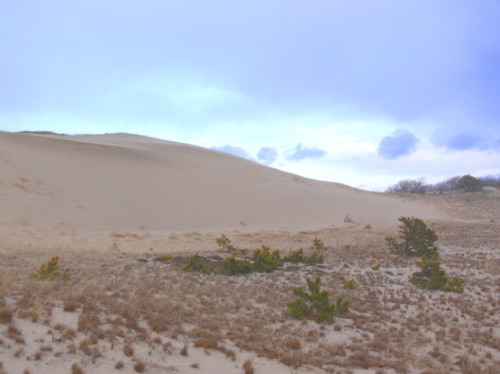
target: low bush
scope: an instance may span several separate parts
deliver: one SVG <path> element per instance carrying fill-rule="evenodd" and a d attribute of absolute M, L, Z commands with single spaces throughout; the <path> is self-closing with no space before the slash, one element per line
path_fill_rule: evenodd
<path fill-rule="evenodd" d="M 214 270 L 204 264 L 200 255 L 199 254 L 195 254 L 188 259 L 188 262 L 181 267 L 181 270 L 186 271 L 195 272 L 208 273 L 212 273 L 213 271 Z"/>
<path fill-rule="evenodd" d="M 220 237 L 216 238 L 216 241 L 219 246 L 219 250 L 221 251 L 225 251 L 229 252 L 233 251 L 237 251 L 237 248 L 233 246 L 229 238 L 223 234 Z"/>
<path fill-rule="evenodd" d="M 290 262 L 298 263 L 315 264 L 319 264 L 324 262 L 324 257 L 320 254 L 316 252 L 314 252 L 310 255 L 309 256 L 305 256 L 303 251 L 304 250 L 301 249 L 293 251 L 290 254 L 284 257 L 284 260 Z"/>
<path fill-rule="evenodd" d="M 278 250 L 271 252 L 269 247 L 262 246 L 262 248 L 258 249 L 253 252 L 253 270 L 256 272 L 271 272 L 277 269 L 279 264 L 280 255 Z"/>
<path fill-rule="evenodd" d="M 413 275 L 411 279 L 412 283 L 413 283 L 420 287 L 433 290 L 440 290 L 450 292 L 462 293 L 464 289 L 463 286 L 464 280 L 459 278 L 454 278 L 450 280 L 447 278 L 445 270 L 441 269 L 439 255 L 437 252 L 433 252 L 422 257 L 421 261 L 417 261 L 417 265 L 421 268 L 421 271 Z"/>
<path fill-rule="evenodd" d="M 288 304 L 288 308 L 287 315 L 293 318 L 299 319 L 306 318 L 314 318 L 316 322 L 333 322 L 336 316 L 348 313 L 349 301 L 345 300 L 341 297 L 337 298 L 336 303 L 330 303 L 328 291 L 320 290 L 321 279 L 318 277 L 314 280 L 307 278 L 307 284 L 309 292 L 305 291 L 299 287 L 294 289 L 293 292 L 298 298 L 293 302 Z"/>
<path fill-rule="evenodd" d="M 57 279 L 68 280 L 71 278 L 71 274 L 70 269 L 65 269 L 61 274 L 59 266 L 59 257 L 54 256 L 47 262 L 41 265 L 37 271 L 30 274 L 30 278 L 38 280 L 53 280 Z"/>
<path fill-rule="evenodd" d="M 247 274 L 253 271 L 253 265 L 249 261 L 236 259 L 234 255 L 220 261 L 221 265 L 221 269 L 219 271 L 221 274 L 228 275 Z"/>

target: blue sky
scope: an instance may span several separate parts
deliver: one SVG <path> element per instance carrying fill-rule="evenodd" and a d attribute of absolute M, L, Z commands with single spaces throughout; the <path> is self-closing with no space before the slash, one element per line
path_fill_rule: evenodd
<path fill-rule="evenodd" d="M 226 151 L 269 166 L 317 179 L 341 182 L 361 188 L 380 190 L 404 178 L 426 177 L 429 182 L 468 173 L 479 176 L 500 173 L 500 2 L 496 0 L 357 0 L 255 0 L 225 1 L 112 0 L 88 1 L 0 0 L 0 131 L 41 130 L 69 133 L 131 132 Z"/>

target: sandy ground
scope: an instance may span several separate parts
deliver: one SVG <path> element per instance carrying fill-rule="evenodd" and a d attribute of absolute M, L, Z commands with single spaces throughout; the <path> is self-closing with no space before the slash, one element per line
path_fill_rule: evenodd
<path fill-rule="evenodd" d="M 343 185 L 308 180 L 219 153 L 191 146 L 124 134 L 97 136 L 72 136 L 0 133 L 0 274 L 0 362 L 4 373 L 139 373 L 143 362 L 145 373 L 251 373 L 242 366 L 249 359 L 255 373 L 500 373 L 500 234 L 500 196 L 497 191 L 418 196 L 390 196 L 359 191 Z M 415 259 L 400 258 L 389 252 L 383 237 L 396 234 L 399 216 L 416 216 L 424 219 L 438 234 L 443 267 L 449 275 L 466 279 L 464 294 L 422 290 L 408 281 L 416 270 Z M 223 233 L 231 239 L 242 259 L 264 244 L 284 254 L 302 247 L 308 254 L 315 238 L 324 242 L 324 264 L 310 265 L 282 263 L 276 272 L 231 276 L 183 272 L 179 266 L 194 251 L 207 258 L 229 255 L 219 250 L 215 239 Z M 305 285 L 305 278 L 318 276 L 333 300 L 340 295 L 351 301 L 350 312 L 330 325 L 287 318 L 285 306 L 293 300 L 292 288 Z M 71 280 L 31 280 L 28 276 L 53 256 L 59 256 L 61 267 L 70 269 Z M 342 289 L 343 281 L 354 278 L 358 286 L 351 290 Z M 157 260 L 163 254 L 174 256 L 170 261 Z M 352 222 L 343 221 L 348 214 Z"/>

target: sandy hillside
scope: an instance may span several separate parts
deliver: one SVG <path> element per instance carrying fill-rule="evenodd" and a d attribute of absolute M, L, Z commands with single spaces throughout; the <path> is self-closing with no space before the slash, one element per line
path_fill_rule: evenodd
<path fill-rule="evenodd" d="M 339 184 L 314 181 L 266 167 L 229 155 L 193 146 L 128 134 L 86 135 L 73 136 L 46 134 L 0 132 L 0 196 L 3 204 L 0 211 L 1 243 L 5 246 L 22 246 L 88 248 L 106 248 L 118 242 L 129 249 L 155 247 L 167 241 L 165 235 L 188 232 L 187 237 L 203 235 L 207 232 L 249 232 L 261 229 L 270 230 L 299 230 L 346 226 L 343 219 L 348 213 L 357 225 L 381 226 L 394 224 L 400 215 L 412 215 L 424 218 L 437 218 L 439 213 L 421 204 L 358 190 Z"/>

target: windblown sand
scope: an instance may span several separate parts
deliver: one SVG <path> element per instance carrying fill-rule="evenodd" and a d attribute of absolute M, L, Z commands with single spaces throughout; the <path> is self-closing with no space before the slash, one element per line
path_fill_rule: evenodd
<path fill-rule="evenodd" d="M 500 319 L 498 313 L 500 286 L 500 196 L 495 189 L 484 193 L 417 196 L 392 196 L 361 191 L 343 185 L 309 180 L 228 155 L 192 146 L 125 134 L 71 136 L 28 133 L 0 133 L 0 342 L 0 359 L 5 373 L 79 373 L 139 372 L 142 361 L 145 373 L 245 373 L 244 360 L 251 361 L 255 373 L 498 373 L 500 365 Z M 417 269 L 414 259 L 396 258 L 387 248 L 383 237 L 396 234 L 399 216 L 422 217 L 437 232 L 443 265 L 449 275 L 466 279 L 465 293 L 456 294 L 418 289 L 408 279 Z M 325 243 L 325 264 L 311 266 L 282 263 L 276 273 L 235 276 L 209 275 L 180 271 L 179 264 L 195 251 L 208 258 L 225 257 L 214 240 L 223 233 L 229 237 L 243 259 L 264 244 L 285 254 L 302 247 L 307 253 L 316 237 Z M 333 301 L 340 294 L 351 301 L 351 311 L 331 325 L 286 318 L 286 305 L 293 300 L 292 288 L 305 285 L 305 278 L 320 276 Z M 27 277 L 52 256 L 59 256 L 62 267 L 72 269 L 70 281 L 39 281 Z M 341 288 L 345 279 L 355 279 L 358 287 L 350 291 Z M 174 257 L 169 262 L 159 261 L 160 256 L 168 253 Z"/>

